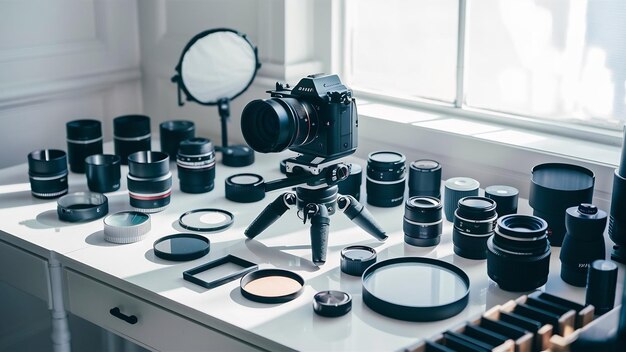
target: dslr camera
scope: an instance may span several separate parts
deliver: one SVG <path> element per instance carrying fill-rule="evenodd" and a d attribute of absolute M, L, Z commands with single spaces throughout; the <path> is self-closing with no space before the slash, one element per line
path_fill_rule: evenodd
<path fill-rule="evenodd" d="M 358 121 L 356 105 L 350 89 L 344 86 L 337 75 L 316 74 L 305 77 L 294 87 L 277 83 L 276 90 L 268 91 L 272 98 L 261 100 L 254 100 L 247 104 L 242 113 L 241 124 L 244 139 L 251 148 L 262 153 L 280 152 L 288 148 L 293 151 L 304 155 L 322 158 L 324 162 L 340 158 L 354 153 L 357 147 L 357 133 Z"/>

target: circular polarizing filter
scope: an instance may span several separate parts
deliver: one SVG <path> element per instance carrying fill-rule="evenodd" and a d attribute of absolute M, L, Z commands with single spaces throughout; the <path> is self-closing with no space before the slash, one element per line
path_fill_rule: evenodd
<path fill-rule="evenodd" d="M 261 269 L 247 274 L 241 279 L 240 286 L 241 292 L 243 296 L 250 300 L 262 303 L 282 303 L 290 301 L 298 297 L 302 292 L 305 281 L 301 276 L 293 272 L 281 269 Z"/>
<path fill-rule="evenodd" d="M 182 234 L 175 234 L 163 237 L 154 242 L 153 248 L 156 256 L 162 259 L 173 261 L 190 261 L 201 257 L 209 253 L 210 247 L 210 241 L 206 238 L 202 236 L 194 234 L 180 233 Z"/>
<path fill-rule="evenodd" d="M 329 317 L 338 317 L 346 314 L 352 309 L 352 299 L 350 294 L 340 291 L 329 290 L 331 291 L 322 291 L 315 294 L 313 304 L 314 312 L 319 315 Z"/>
<path fill-rule="evenodd" d="M 123 244 L 136 242 L 142 240 L 151 228 L 150 216 L 144 213 L 135 211 L 124 211 L 112 214 L 104 218 L 104 239 L 109 242 Z"/>
<path fill-rule="evenodd" d="M 180 226 L 188 230 L 202 232 L 213 232 L 222 230 L 228 228 L 233 224 L 234 218 L 233 214 L 225 210 L 214 208 L 207 208 L 203 209 L 200 209 L 189 211 L 180 216 L 179 221 Z"/>
<path fill-rule="evenodd" d="M 398 319 L 410 321 L 433 321 L 446 319 L 459 313 L 467 306 L 469 294 L 470 281 L 468 276 L 459 268 L 452 264 L 436 259 L 417 257 L 403 257 L 385 260 L 371 266 L 364 272 L 362 279 L 363 302 L 371 309 L 383 315 Z"/>

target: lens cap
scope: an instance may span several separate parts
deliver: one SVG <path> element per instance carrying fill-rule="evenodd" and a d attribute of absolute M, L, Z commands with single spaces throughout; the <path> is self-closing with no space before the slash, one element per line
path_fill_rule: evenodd
<path fill-rule="evenodd" d="M 233 224 L 234 218 L 233 214 L 225 210 L 213 208 L 207 208 L 203 209 L 198 209 L 187 212 L 180 216 L 179 221 L 180 226 L 188 230 L 202 232 L 213 232 L 225 229 L 229 227 Z"/>
<path fill-rule="evenodd" d="M 226 198 L 232 201 L 242 203 L 249 203 L 261 200 L 265 197 L 264 180 L 260 175 L 249 173 L 245 173 L 241 174 L 238 174 L 228 177 L 225 182 L 225 194 Z"/>
<path fill-rule="evenodd" d="M 336 317 L 343 316 L 351 310 L 352 306 L 352 299 L 350 294 L 340 291 L 328 290 L 330 291 L 321 291 L 314 295 L 313 308 L 315 313 L 321 316 L 330 317 Z"/>
<path fill-rule="evenodd" d="M 190 261 L 201 257 L 209 253 L 210 247 L 210 241 L 206 238 L 202 236 L 194 234 L 180 233 L 182 234 L 175 234 L 163 237 L 154 242 L 153 247 L 155 255 L 162 259 L 173 261 Z"/>
<path fill-rule="evenodd" d="M 222 150 L 222 163 L 227 166 L 236 167 L 243 167 L 248 166 L 254 163 L 255 159 L 254 152 L 249 146 L 243 145 L 231 145 L 233 146 L 223 147 Z"/>

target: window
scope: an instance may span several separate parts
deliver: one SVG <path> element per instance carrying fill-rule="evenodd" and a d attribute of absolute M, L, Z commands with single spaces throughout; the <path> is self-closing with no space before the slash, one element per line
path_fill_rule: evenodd
<path fill-rule="evenodd" d="M 486 115 L 513 118 L 520 116 L 619 130 L 626 119 L 626 2 L 622 0 L 417 0 L 346 0 L 345 15 L 345 40 L 344 76 L 354 90 L 448 105 L 452 109 L 479 111 Z"/>

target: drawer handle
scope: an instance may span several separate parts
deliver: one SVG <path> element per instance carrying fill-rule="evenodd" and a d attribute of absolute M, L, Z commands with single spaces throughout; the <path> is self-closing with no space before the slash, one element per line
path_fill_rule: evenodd
<path fill-rule="evenodd" d="M 138 322 L 138 318 L 134 315 L 127 315 L 123 314 L 119 308 L 115 307 L 110 310 L 110 314 L 117 318 L 118 318 L 132 325 L 136 324 Z"/>

